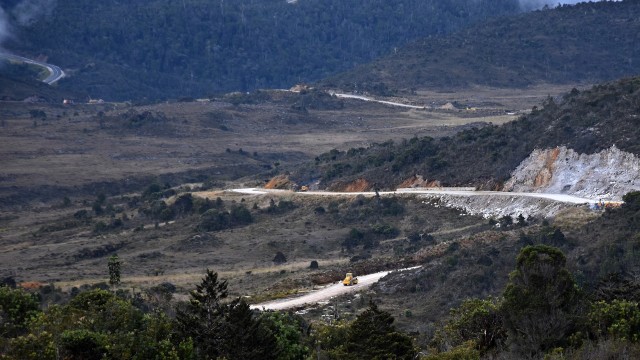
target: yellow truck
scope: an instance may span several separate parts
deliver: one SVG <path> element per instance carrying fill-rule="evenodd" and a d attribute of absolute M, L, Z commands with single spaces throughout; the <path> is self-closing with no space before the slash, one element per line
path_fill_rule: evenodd
<path fill-rule="evenodd" d="M 358 278 L 351 273 L 347 273 L 343 281 L 342 282 L 344 286 L 350 286 L 354 285 L 358 283 Z"/>

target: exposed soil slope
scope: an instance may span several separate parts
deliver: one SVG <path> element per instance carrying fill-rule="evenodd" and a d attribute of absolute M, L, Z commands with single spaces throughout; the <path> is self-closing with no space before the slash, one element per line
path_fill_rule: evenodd
<path fill-rule="evenodd" d="M 623 152 L 614 146 L 609 149 L 590 155 L 578 153 L 565 147 L 543 150 L 536 150 L 515 170 L 511 179 L 505 183 L 505 191 L 531 191 L 551 193 L 564 193 L 591 198 L 602 198 L 616 200 L 620 200 L 624 194 L 640 189 L 640 159 L 631 153 Z"/>

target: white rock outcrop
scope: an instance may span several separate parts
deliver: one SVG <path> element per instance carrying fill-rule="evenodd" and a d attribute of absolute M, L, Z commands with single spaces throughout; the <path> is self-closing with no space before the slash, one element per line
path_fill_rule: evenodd
<path fill-rule="evenodd" d="M 633 154 L 622 151 L 614 146 L 601 152 L 589 155 L 585 154 L 579 154 L 573 150 L 565 147 L 559 147 L 554 149 L 536 150 L 518 166 L 504 186 L 504 191 L 529 192 L 538 192 L 568 194 L 596 200 L 609 200 L 620 201 L 623 195 L 631 191 L 636 191 L 640 189 L 640 159 Z"/>

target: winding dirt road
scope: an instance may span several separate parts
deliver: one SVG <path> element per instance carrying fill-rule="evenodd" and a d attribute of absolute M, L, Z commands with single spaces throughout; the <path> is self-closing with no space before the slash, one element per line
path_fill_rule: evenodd
<path fill-rule="evenodd" d="M 251 309 L 277 310 L 281 310 L 309 305 L 328 300 L 336 296 L 365 289 L 393 271 L 384 271 L 376 273 L 362 276 L 358 276 L 358 284 L 351 286 L 345 286 L 340 282 L 336 283 L 298 297 L 278 300 L 257 304 L 251 305 Z M 400 272 L 415 270 L 421 268 L 420 266 L 397 270 L 393 270 Z"/>
<path fill-rule="evenodd" d="M 50 73 L 46 78 L 41 81 L 47 84 L 51 85 L 63 78 L 65 75 L 64 71 L 59 67 L 55 65 L 42 62 L 20 56 L 12 54 L 6 53 L 0 53 L 0 58 L 9 59 L 7 60 L 31 64 L 44 68 Z"/>

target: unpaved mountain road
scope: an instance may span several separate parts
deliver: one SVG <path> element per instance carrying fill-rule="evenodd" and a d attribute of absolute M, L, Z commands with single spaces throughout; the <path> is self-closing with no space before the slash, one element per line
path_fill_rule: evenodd
<path fill-rule="evenodd" d="M 354 99 L 371 102 L 374 102 L 387 105 L 407 108 L 414 109 L 421 109 L 423 110 L 427 108 L 426 106 L 419 106 L 401 103 L 389 101 L 375 99 L 359 95 L 345 94 L 341 93 L 329 92 L 329 94 L 334 95 L 339 98 L 345 98 Z"/>
<path fill-rule="evenodd" d="M 345 286 L 340 282 L 330 285 L 318 290 L 313 291 L 302 296 L 278 300 L 257 304 L 251 305 L 251 309 L 280 310 L 299 307 L 306 305 L 311 305 L 319 302 L 328 300 L 334 297 L 348 293 L 363 290 L 375 283 L 385 276 L 392 272 L 392 271 L 384 271 L 376 273 L 362 276 L 358 276 L 358 284 L 351 286 Z M 422 267 L 418 266 L 393 271 L 401 272 L 415 270 Z"/>
<path fill-rule="evenodd" d="M 47 84 L 51 85 L 63 78 L 65 75 L 64 71 L 59 67 L 55 65 L 46 63 L 16 55 L 7 53 L 0 53 L 0 59 L 5 59 L 18 62 L 26 63 L 38 66 L 46 69 L 50 74 L 41 81 Z"/>
<path fill-rule="evenodd" d="M 514 196 L 546 199 L 571 204 L 588 204 L 597 203 L 597 200 L 577 197 L 572 195 L 544 193 L 522 192 L 479 191 L 464 189 L 465 190 L 447 189 L 440 190 L 436 189 L 416 188 L 400 188 L 394 191 L 381 191 L 377 193 L 381 196 L 411 194 L 422 195 L 420 194 L 437 195 L 479 196 Z M 295 192 L 287 190 L 278 190 L 255 188 L 241 188 L 228 190 L 230 191 L 250 195 L 277 194 L 286 195 L 286 194 L 326 196 L 355 196 L 359 195 L 368 196 L 375 196 L 376 192 L 335 192 L 317 191 Z"/>

